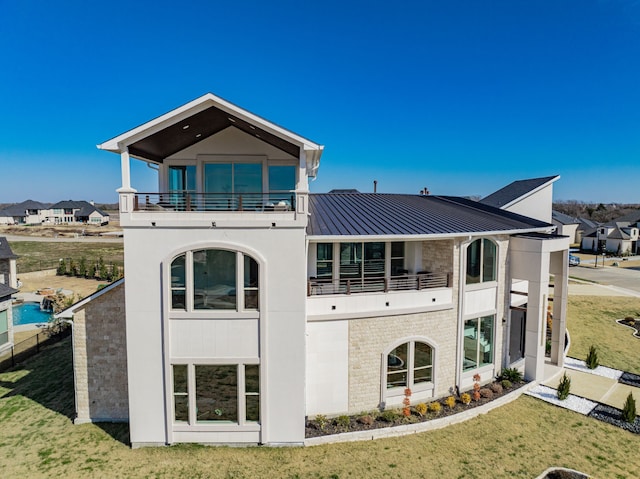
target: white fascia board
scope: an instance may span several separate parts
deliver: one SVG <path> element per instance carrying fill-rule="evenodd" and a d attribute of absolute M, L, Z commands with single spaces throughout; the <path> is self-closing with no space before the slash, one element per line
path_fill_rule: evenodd
<path fill-rule="evenodd" d="M 92 294 L 62 311 L 54 315 L 54 319 L 72 319 L 75 311 L 88 303 L 104 294 L 113 289 L 124 282 L 124 278 L 122 278 L 114 282 L 100 290 Z"/>
<path fill-rule="evenodd" d="M 315 143 L 235 105 L 212 94 L 208 93 L 186 104 L 137 127 L 96 146 L 100 149 L 115 152 L 122 152 L 129 145 L 141 139 L 151 135 L 171 125 L 179 122 L 212 106 L 216 107 L 247 122 L 255 125 L 308 151 L 321 151 L 324 147 Z"/>
<path fill-rule="evenodd" d="M 500 209 L 506 209 L 514 205 L 543 189 L 556 181 L 560 179 L 560 175 L 558 175 L 547 182 L 532 190 L 522 195 L 517 198 L 506 204 L 501 206 Z"/>
<path fill-rule="evenodd" d="M 539 228 L 493 231 L 468 232 L 462 233 L 435 234 L 421 235 L 306 235 L 309 242 L 325 242 L 378 241 L 406 241 L 446 239 L 476 237 L 533 233 L 547 233 L 554 228 L 548 227 L 539 227 Z"/>

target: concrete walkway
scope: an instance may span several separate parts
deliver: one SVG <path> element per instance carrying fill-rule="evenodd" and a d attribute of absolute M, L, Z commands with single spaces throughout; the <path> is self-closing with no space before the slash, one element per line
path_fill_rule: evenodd
<path fill-rule="evenodd" d="M 594 370 L 590 370 L 585 366 L 583 361 L 568 358 L 564 368 L 559 368 L 550 364 L 545 364 L 545 374 L 547 378 L 540 384 L 544 387 L 554 389 L 553 397 L 548 397 L 544 394 L 536 394 L 535 388 L 530 395 L 562 407 L 575 410 L 570 404 L 563 401 L 558 401 L 555 397 L 555 393 L 562 374 L 566 373 L 571 380 L 571 395 L 597 403 L 609 405 L 621 410 L 628 395 L 631 392 L 636 402 L 640 402 L 640 388 L 627 385 L 618 382 L 618 378 L 622 375 L 622 371 L 600 366 Z"/>

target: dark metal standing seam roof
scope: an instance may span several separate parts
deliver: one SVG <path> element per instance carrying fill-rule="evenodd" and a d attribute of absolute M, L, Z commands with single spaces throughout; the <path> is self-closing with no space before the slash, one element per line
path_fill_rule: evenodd
<path fill-rule="evenodd" d="M 481 203 L 496 207 L 501 207 L 523 196 L 548 182 L 558 177 L 557 175 L 547 177 L 528 179 L 515 181 L 495 192 L 480 200 Z"/>
<path fill-rule="evenodd" d="M 0 283 L 0 300 L 4 300 L 9 297 L 13 294 L 18 292 L 18 291 L 2 283 Z"/>
<path fill-rule="evenodd" d="M 552 228 L 550 224 L 458 197 L 363 193 L 351 194 L 309 194 L 310 218 L 306 233 L 311 236 L 355 236 L 396 235 L 400 236 L 423 235 L 445 235 L 490 232 L 526 230 Z"/>
<path fill-rule="evenodd" d="M 12 252 L 12 251 L 5 237 L 0 237 L 0 259 L 14 259 L 18 258 L 18 256 Z"/>

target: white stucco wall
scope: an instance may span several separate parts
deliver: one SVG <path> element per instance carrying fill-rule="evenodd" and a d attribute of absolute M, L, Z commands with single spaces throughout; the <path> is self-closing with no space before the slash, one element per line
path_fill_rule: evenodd
<path fill-rule="evenodd" d="M 552 219 L 553 184 L 550 184 L 535 192 L 504 209 L 516 213 L 550 223 L 551 223 Z"/>
<path fill-rule="evenodd" d="M 307 328 L 306 409 L 306 415 L 313 416 L 320 414 L 330 415 L 343 413 L 348 410 L 349 372 L 349 321 L 343 320 L 341 321 L 328 321 L 308 322 Z"/>
<path fill-rule="evenodd" d="M 165 357 L 165 345 L 168 355 L 206 357 L 210 354 L 241 357 L 256 352 L 256 321 L 230 317 L 221 323 L 203 318 L 195 320 L 174 319 L 168 327 L 163 302 L 168 291 L 161 281 L 163 261 L 170 259 L 176 251 L 209 247 L 224 247 L 251 252 L 262 268 L 260 291 L 263 308 L 260 312 L 261 411 L 262 443 L 300 443 L 304 438 L 305 312 L 306 290 L 306 260 L 304 230 L 300 228 L 257 228 L 249 231 L 241 229 L 129 228 L 125 234 L 125 264 L 126 272 L 128 369 L 129 375 L 131 441 L 135 444 L 164 443 L 169 440 L 165 431 L 165 393 L 170 392 L 165 381 L 165 368 L 169 366 L 172 357 Z M 180 432 L 172 440 L 197 440 L 201 442 L 216 442 L 220 432 L 189 434 Z M 223 434 L 227 442 L 243 442 L 242 433 L 235 436 L 231 432 Z M 214 345 L 205 340 L 216 336 Z M 284 260 L 282 251 L 288 251 Z"/>

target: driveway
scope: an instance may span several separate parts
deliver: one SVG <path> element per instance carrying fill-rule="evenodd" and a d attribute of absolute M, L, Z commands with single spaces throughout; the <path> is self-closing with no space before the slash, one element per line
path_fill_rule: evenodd
<path fill-rule="evenodd" d="M 640 272 L 632 269 L 621 268 L 608 266 L 595 268 L 592 266 L 577 266 L 570 268 L 569 273 L 570 278 L 576 278 L 596 282 L 601 285 L 607 286 L 611 290 L 630 293 L 635 296 L 640 296 Z"/>

